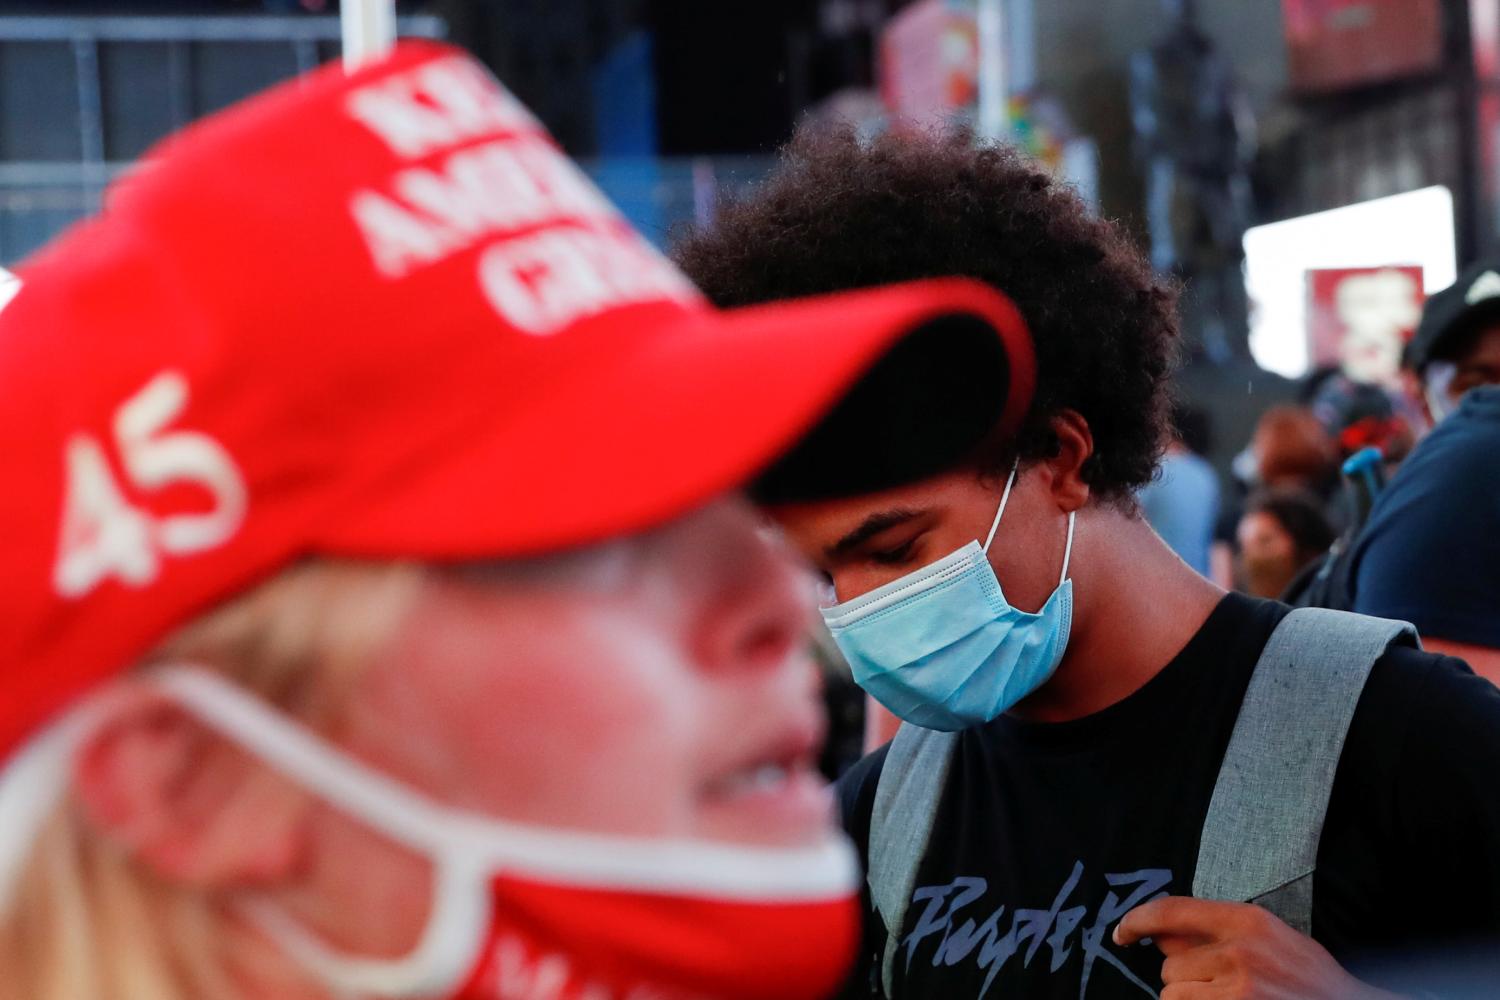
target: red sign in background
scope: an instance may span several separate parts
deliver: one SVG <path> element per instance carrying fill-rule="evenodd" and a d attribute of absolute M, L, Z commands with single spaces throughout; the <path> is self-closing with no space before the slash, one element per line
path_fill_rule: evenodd
<path fill-rule="evenodd" d="M 912 120 L 947 114 L 972 105 L 977 97 L 978 55 L 977 23 L 973 10 L 946 0 L 919 0 L 903 9 L 887 26 L 880 41 L 880 92 L 892 115 Z"/>
<path fill-rule="evenodd" d="M 1334 90 L 1431 72 L 1441 68 L 1443 34 L 1441 0 L 1282 0 L 1293 88 L 1304 91 Z"/>
<path fill-rule="evenodd" d="M 1395 384 L 1402 349 L 1413 333 L 1424 301 L 1422 266 L 1414 265 L 1394 265 L 1390 266 L 1310 270 L 1306 272 L 1308 298 L 1307 327 L 1309 360 L 1314 368 L 1337 366 L 1356 381 Z"/>

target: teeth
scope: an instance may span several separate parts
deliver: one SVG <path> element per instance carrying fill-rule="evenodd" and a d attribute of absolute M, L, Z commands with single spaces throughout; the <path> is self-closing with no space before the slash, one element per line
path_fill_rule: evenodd
<path fill-rule="evenodd" d="M 752 772 L 750 784 L 757 789 L 768 789 L 784 783 L 787 778 L 787 772 L 784 767 L 777 765 L 766 765 Z"/>
<path fill-rule="evenodd" d="M 724 790 L 730 794 L 746 794 L 774 790 L 784 784 L 788 779 L 788 772 L 785 766 L 774 764 L 767 764 L 732 776 L 724 782 Z"/>

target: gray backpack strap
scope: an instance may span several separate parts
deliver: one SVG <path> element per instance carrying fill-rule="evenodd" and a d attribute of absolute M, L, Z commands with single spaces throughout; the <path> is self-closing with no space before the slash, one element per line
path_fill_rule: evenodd
<path fill-rule="evenodd" d="M 1192 894 L 1198 898 L 1256 902 L 1302 933 L 1311 931 L 1313 873 L 1328 800 L 1350 722 L 1372 666 L 1394 644 L 1418 645 L 1415 629 L 1409 624 L 1317 608 L 1292 610 L 1276 628 L 1257 662 L 1221 767 L 1202 833 Z"/>
<path fill-rule="evenodd" d="M 903 723 L 891 743 L 878 780 L 871 818 L 867 879 L 872 901 L 888 932 L 882 960 L 882 983 L 886 997 L 891 996 L 894 964 L 907 909 L 914 891 L 920 861 L 925 852 L 950 767 L 958 734 L 929 730 Z"/>

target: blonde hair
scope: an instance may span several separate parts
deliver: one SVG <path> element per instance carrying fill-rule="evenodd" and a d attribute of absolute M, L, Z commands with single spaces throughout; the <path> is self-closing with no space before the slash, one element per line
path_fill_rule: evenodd
<path fill-rule="evenodd" d="M 77 801 L 69 796 L 49 819 L 24 869 L 7 912 L 0 913 L 0 1000 L 250 1000 L 235 992 L 228 970 L 222 909 L 210 892 L 162 882 L 84 819 Z M 365 664 L 392 636 L 421 586 L 422 570 L 405 564 L 314 561 L 298 565 L 193 622 L 158 648 L 142 665 L 183 661 L 216 670 L 317 730 L 332 728 Z"/>

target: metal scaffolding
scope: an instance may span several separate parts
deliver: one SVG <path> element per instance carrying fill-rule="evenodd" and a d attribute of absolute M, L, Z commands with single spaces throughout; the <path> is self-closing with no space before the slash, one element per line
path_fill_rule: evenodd
<path fill-rule="evenodd" d="M 0 160 L 0 263 L 9 263 L 72 218 L 96 210 L 108 181 L 130 167 L 131 159 L 115 156 L 108 141 L 110 98 L 100 64 L 113 49 L 152 44 L 163 48 L 168 131 L 183 127 L 198 115 L 200 103 L 194 91 L 196 70 L 212 74 L 212 67 L 202 65 L 204 49 L 220 43 L 254 43 L 291 53 L 291 68 L 302 74 L 340 53 L 345 28 L 336 16 L 0 16 L 0 60 L 20 46 L 53 46 L 67 49 L 75 79 L 76 105 L 71 108 L 40 107 L 25 110 L 42 121 L 77 117 L 78 159 L 59 161 L 12 153 Z M 396 32 L 403 37 L 441 38 L 446 34 L 446 24 L 436 16 L 411 16 L 396 20 Z M 354 25 L 360 39 L 376 41 L 390 29 L 376 14 Z M 29 214 L 43 221 L 16 229 L 17 217 Z"/>

